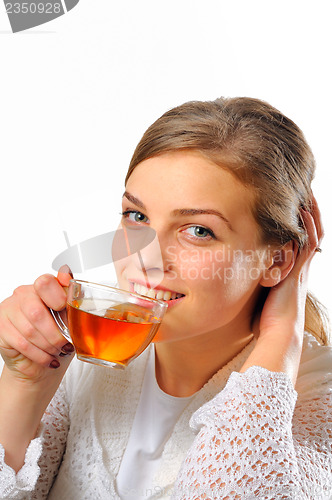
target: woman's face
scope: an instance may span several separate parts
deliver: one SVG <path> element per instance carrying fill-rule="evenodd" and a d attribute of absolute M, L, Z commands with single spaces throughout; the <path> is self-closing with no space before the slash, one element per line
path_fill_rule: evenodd
<path fill-rule="evenodd" d="M 120 287 L 168 301 L 168 308 L 161 327 L 154 341 L 180 340 L 214 332 L 219 335 L 224 330 L 238 328 L 249 333 L 252 310 L 260 289 L 260 281 L 266 268 L 265 248 L 259 243 L 259 230 L 251 212 L 253 194 L 228 172 L 206 159 L 198 152 L 181 151 L 162 155 L 146 160 L 137 166 L 128 180 L 123 200 L 122 226 L 136 229 L 150 227 L 155 230 L 157 238 L 139 253 L 117 262 L 116 266 Z"/>

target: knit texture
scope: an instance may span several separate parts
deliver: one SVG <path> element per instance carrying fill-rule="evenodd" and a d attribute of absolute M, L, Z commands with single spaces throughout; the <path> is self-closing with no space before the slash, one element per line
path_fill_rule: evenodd
<path fill-rule="evenodd" d="M 310 335 L 306 334 L 298 379 L 295 392 L 289 378 L 281 373 L 274 373 L 260 367 L 251 367 L 244 374 L 238 372 L 254 347 L 253 342 L 213 377 L 194 397 L 180 416 L 165 447 L 160 468 L 145 498 L 182 500 L 215 499 L 253 499 L 326 500 L 332 497 L 332 348 L 320 346 Z M 94 366 L 74 360 L 45 414 L 37 437 L 31 442 L 26 454 L 24 467 L 17 474 L 4 463 L 4 452 L 0 444 L 0 499 L 97 500 L 118 499 L 115 482 L 137 407 L 150 348 L 123 371 Z"/>
<path fill-rule="evenodd" d="M 200 431 L 180 471 L 172 499 L 194 500 L 198 498 L 211 499 L 269 499 L 282 498 L 296 500 L 331 498 L 332 492 L 331 456 L 332 430 L 332 401 L 331 394 L 321 399 L 317 398 L 297 405 L 292 424 L 293 412 L 297 396 L 288 377 L 281 373 L 272 373 L 260 367 L 251 367 L 243 374 L 233 373 L 223 391 L 210 403 L 201 408 L 192 418 L 191 424 L 195 429 Z"/>

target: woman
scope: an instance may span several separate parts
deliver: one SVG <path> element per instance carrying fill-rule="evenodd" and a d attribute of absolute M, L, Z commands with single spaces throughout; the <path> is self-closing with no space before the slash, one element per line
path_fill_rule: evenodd
<path fill-rule="evenodd" d="M 318 302 L 306 293 L 309 265 L 319 247 L 323 234 L 319 211 L 310 187 L 314 172 L 313 156 L 298 126 L 269 105 L 256 99 L 240 98 L 188 103 L 166 113 L 148 129 L 136 149 L 129 168 L 123 200 L 122 225 L 128 227 L 151 226 L 157 234 L 162 254 L 161 260 L 151 245 L 142 251 L 143 269 L 134 257 L 117 262 L 119 286 L 143 294 L 155 294 L 168 302 L 168 309 L 154 344 L 123 372 L 88 365 L 75 360 L 64 377 L 72 356 L 72 345 L 65 344 L 46 307 L 61 310 L 65 304 L 69 272 L 61 269 L 57 280 L 48 274 L 38 278 L 33 286 L 21 287 L 0 306 L 0 346 L 6 364 L 0 383 L 0 441 L 3 451 L 1 477 L 2 498 L 70 498 L 91 499 L 116 498 L 171 498 L 178 499 L 262 498 L 317 499 L 331 496 L 331 419 L 332 355 Z"/>

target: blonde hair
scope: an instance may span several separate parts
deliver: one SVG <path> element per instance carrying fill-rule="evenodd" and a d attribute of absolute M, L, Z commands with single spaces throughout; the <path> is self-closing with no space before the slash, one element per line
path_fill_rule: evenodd
<path fill-rule="evenodd" d="M 152 124 L 145 133 L 137 146 L 130 163 L 126 178 L 126 182 L 134 169 L 142 161 L 160 154 L 181 150 L 197 150 L 219 166 L 232 172 L 243 184 L 251 187 L 255 194 L 255 205 L 252 212 L 261 230 L 261 236 L 264 243 L 282 245 L 291 240 L 295 240 L 301 248 L 305 245 L 307 238 L 300 213 L 300 208 L 311 209 L 311 184 L 315 170 L 315 160 L 302 132 L 295 123 L 269 104 L 257 99 L 241 97 L 242 98 L 220 98 L 213 101 L 199 101 L 189 102 L 168 111 Z M 322 345 L 329 344 L 327 315 L 324 308 L 312 294 L 308 293 L 306 302 L 305 329 L 313 334 Z"/>

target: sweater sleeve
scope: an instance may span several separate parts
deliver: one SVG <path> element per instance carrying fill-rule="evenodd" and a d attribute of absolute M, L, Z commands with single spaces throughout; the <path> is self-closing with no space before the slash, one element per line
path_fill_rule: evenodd
<path fill-rule="evenodd" d="M 331 428 L 331 423 L 323 420 L 323 414 L 331 419 L 331 395 L 316 401 L 316 406 L 323 406 L 320 423 L 325 433 L 314 451 L 301 432 L 294 438 L 293 431 L 293 416 L 297 395 L 288 376 L 283 373 L 271 372 L 261 367 L 253 366 L 244 373 L 232 373 L 224 389 L 211 401 L 199 409 L 191 418 L 191 425 L 198 434 L 184 461 L 173 491 L 172 500 L 197 500 L 201 499 L 226 500 L 248 498 L 273 499 L 277 498 L 297 500 L 329 498 L 327 490 L 331 484 L 331 433 L 327 436 L 327 428 Z M 313 419 L 307 416 L 309 401 L 302 404 L 299 419 L 309 427 L 305 432 L 310 435 L 313 441 L 316 428 Z M 320 461 L 315 463 L 319 455 Z M 323 474 L 320 470 L 323 464 Z"/>
<path fill-rule="evenodd" d="M 69 425 L 68 410 L 68 406 L 66 402 L 63 386 L 60 387 L 48 407 L 44 415 L 40 425 L 38 434 L 34 440 L 32 440 L 26 452 L 24 465 L 17 473 L 4 462 L 4 448 L 0 443 L 0 498 L 3 500 L 11 499 L 20 500 L 26 500 L 30 499 L 41 500 L 46 499 L 53 480 L 57 473 L 65 448 Z"/>

